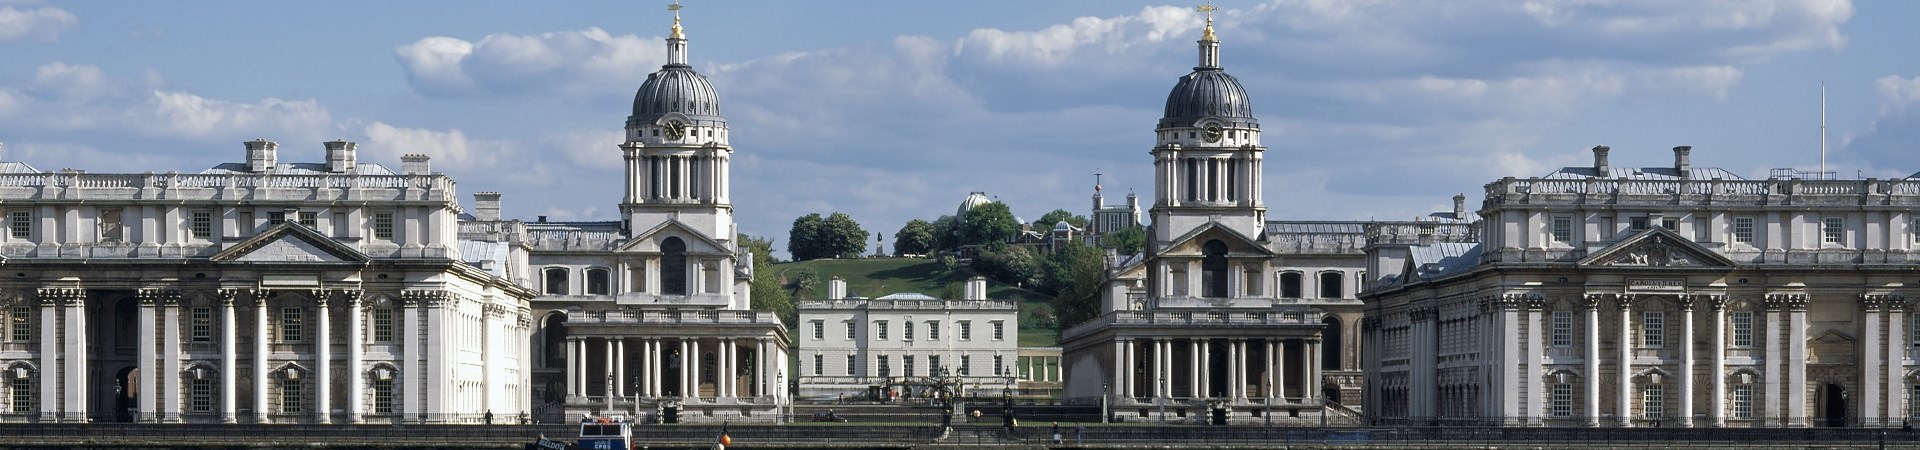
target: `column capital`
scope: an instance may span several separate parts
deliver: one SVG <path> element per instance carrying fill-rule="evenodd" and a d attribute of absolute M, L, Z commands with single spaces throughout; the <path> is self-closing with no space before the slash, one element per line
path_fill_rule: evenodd
<path fill-rule="evenodd" d="M 1619 294 L 1605 293 L 1585 293 L 1581 298 L 1581 303 L 1584 308 L 1589 309 L 1598 309 L 1605 301 L 1613 299 L 1621 296 Z"/>
<path fill-rule="evenodd" d="M 1770 311 L 1778 311 L 1783 309 L 1796 312 L 1801 312 L 1805 311 L 1807 303 L 1807 294 L 1791 293 L 1793 294 L 1768 294 L 1764 296 L 1763 304 L 1765 308 Z"/>
<path fill-rule="evenodd" d="M 1715 311 L 1719 311 L 1724 310 L 1726 305 L 1728 302 L 1728 296 L 1721 294 L 1704 294 L 1700 296 L 1707 301 L 1711 309 Z"/>
<path fill-rule="evenodd" d="M 1864 309 L 1869 312 L 1877 311 L 1883 308 L 1891 309 L 1897 307 L 1904 307 L 1904 298 L 1896 294 L 1861 294 L 1859 297 L 1859 302 Z"/>
<path fill-rule="evenodd" d="M 41 299 L 43 305 L 78 306 L 82 305 L 86 296 L 84 289 L 58 288 L 41 288 L 36 291 L 37 296 Z"/>

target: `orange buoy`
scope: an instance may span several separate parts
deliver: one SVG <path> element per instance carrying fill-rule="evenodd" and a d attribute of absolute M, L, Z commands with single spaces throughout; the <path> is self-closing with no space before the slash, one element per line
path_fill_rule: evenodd
<path fill-rule="evenodd" d="M 723 434 L 720 438 L 719 442 L 723 445 L 731 445 L 732 441 L 729 435 Z"/>

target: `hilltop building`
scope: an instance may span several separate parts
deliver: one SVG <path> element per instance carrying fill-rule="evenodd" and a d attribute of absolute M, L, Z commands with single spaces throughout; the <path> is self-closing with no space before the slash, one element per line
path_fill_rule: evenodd
<path fill-rule="evenodd" d="M 797 307 L 802 335 L 798 340 L 799 368 L 798 396 L 822 399 L 880 397 L 891 391 L 912 399 L 933 395 L 934 379 L 945 378 L 965 386 L 966 392 L 996 394 L 1020 382 L 1023 367 L 1018 341 L 1018 304 L 1013 300 L 988 300 L 985 278 L 975 277 L 965 282 L 963 299 L 938 299 L 920 294 L 894 294 L 872 299 L 847 297 L 845 281 L 838 278 L 829 280 L 827 300 L 800 301 Z"/>
<path fill-rule="evenodd" d="M 1805 179 L 1789 169 L 1768 180 L 1748 180 L 1725 170 L 1691 165 L 1691 147 L 1674 147 L 1672 166 L 1633 168 L 1611 166 L 1608 147 L 1594 147 L 1593 166 L 1563 168 L 1540 178 L 1502 178 L 1486 185 L 1478 243 L 1377 242 L 1369 248 L 1369 271 L 1385 275 L 1378 286 L 1363 292 L 1367 414 L 1379 424 L 1490 423 L 1511 426 L 1718 427 L 1898 426 L 1920 411 L 1920 382 L 1911 350 L 1920 344 L 1920 315 L 1909 314 L 1913 271 L 1920 259 L 1920 179 Z"/>

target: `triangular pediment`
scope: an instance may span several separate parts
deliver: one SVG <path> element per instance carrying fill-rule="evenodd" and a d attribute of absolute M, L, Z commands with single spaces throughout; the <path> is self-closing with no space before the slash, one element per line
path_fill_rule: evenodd
<path fill-rule="evenodd" d="M 678 236 L 686 246 L 686 253 L 691 254 L 724 255 L 734 253 L 724 243 L 714 240 L 691 227 L 677 220 L 667 220 L 659 225 L 637 234 L 619 247 L 613 250 L 618 253 L 632 253 L 655 254 L 661 253 L 661 243 L 670 238 Z"/>
<path fill-rule="evenodd" d="M 1260 242 L 1252 237 L 1226 226 L 1219 222 L 1210 222 L 1172 239 L 1169 243 L 1155 251 L 1155 256 L 1184 255 L 1198 255 L 1202 253 L 1201 247 L 1208 241 L 1219 240 L 1225 244 L 1230 257 L 1239 256 L 1260 256 L 1267 257 L 1274 256 L 1273 252 Z"/>
<path fill-rule="evenodd" d="M 1851 344 L 1857 341 L 1856 339 L 1848 335 L 1835 330 L 1828 330 L 1809 340 L 1810 343 L 1841 344 Z"/>
<path fill-rule="evenodd" d="M 1718 253 L 1700 246 L 1671 230 L 1661 227 L 1654 227 L 1623 239 L 1586 257 L 1578 263 L 1583 266 L 1662 267 L 1734 267 L 1735 262 Z"/>
<path fill-rule="evenodd" d="M 212 256 L 210 260 L 225 262 L 261 262 L 362 263 L 370 260 L 365 254 L 294 222 L 287 222 L 275 226 L 255 236 L 232 245 Z"/>

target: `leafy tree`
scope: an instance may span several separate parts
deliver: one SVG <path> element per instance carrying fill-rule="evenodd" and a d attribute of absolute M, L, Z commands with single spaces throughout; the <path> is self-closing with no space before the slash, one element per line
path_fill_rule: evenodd
<path fill-rule="evenodd" d="M 935 220 L 931 225 L 934 235 L 932 249 L 939 251 L 951 251 L 959 248 L 958 231 L 959 222 L 955 216 L 943 215 Z"/>
<path fill-rule="evenodd" d="M 1007 206 L 1000 202 L 991 202 L 972 208 L 958 220 L 958 229 L 959 245 L 987 245 L 1000 244 L 1013 237 L 1019 232 L 1020 227 Z"/>
<path fill-rule="evenodd" d="M 795 219 L 790 231 L 788 250 L 794 261 L 803 261 L 820 258 L 824 256 L 821 245 L 820 238 L 826 226 L 825 221 L 818 213 L 812 213 Z"/>
<path fill-rule="evenodd" d="M 1058 326 L 1058 331 L 1097 317 L 1100 313 L 1100 289 L 1104 274 L 1104 252 L 1097 248 L 1078 243 L 1070 243 L 1050 257 L 1050 267 L 1053 273 L 1050 277 L 1054 279 L 1058 293 L 1053 304 Z"/>
<path fill-rule="evenodd" d="M 866 248 L 865 243 L 869 234 L 863 229 L 847 214 L 836 212 L 826 218 L 820 238 L 824 257 L 855 258 L 860 257 Z"/>
<path fill-rule="evenodd" d="M 790 272 L 787 282 L 787 286 L 791 291 L 793 296 L 798 296 L 800 291 L 804 290 L 811 294 L 817 289 L 820 280 L 818 274 L 810 269 L 797 269 Z"/>
<path fill-rule="evenodd" d="M 754 270 L 750 286 L 751 298 L 751 309 L 774 312 L 784 323 L 793 324 L 797 323 L 796 310 L 790 295 L 782 286 L 780 276 L 772 267 L 775 261 L 772 255 L 772 247 L 773 243 L 771 239 L 740 235 L 740 245 L 748 249 L 752 258 Z"/>
<path fill-rule="evenodd" d="M 924 255 L 930 253 L 935 247 L 935 230 L 933 224 L 919 219 L 909 220 L 894 236 L 895 255 L 918 254 Z"/>
<path fill-rule="evenodd" d="M 975 256 L 971 265 L 975 271 L 992 279 L 1006 284 L 1023 287 L 1035 285 L 1041 281 L 1044 269 L 1042 262 L 1025 247 L 1014 246 L 997 248 L 983 247 Z"/>
<path fill-rule="evenodd" d="M 1144 227 L 1128 227 L 1105 235 L 1101 238 L 1103 247 L 1115 249 L 1121 255 L 1128 255 L 1140 253 L 1144 250 L 1146 236 Z"/>
<path fill-rule="evenodd" d="M 1056 209 L 1041 216 L 1040 219 L 1034 222 L 1035 229 L 1041 231 L 1051 231 L 1060 221 L 1065 221 L 1076 227 L 1084 228 L 1088 222 L 1087 217 L 1076 215 L 1071 212 L 1064 209 Z"/>

